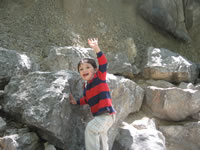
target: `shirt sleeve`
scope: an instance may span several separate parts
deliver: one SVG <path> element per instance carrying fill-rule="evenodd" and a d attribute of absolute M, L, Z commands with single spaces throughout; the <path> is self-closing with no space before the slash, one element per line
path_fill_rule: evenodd
<path fill-rule="evenodd" d="M 84 96 L 78 100 L 77 103 L 79 105 L 83 105 L 87 104 L 87 102 L 85 96 Z"/>
<path fill-rule="evenodd" d="M 101 52 L 97 53 L 97 58 L 99 66 L 98 72 L 97 73 L 100 79 L 102 80 L 106 80 L 107 66 L 107 59 L 105 55 L 100 51 Z"/>
<path fill-rule="evenodd" d="M 77 102 L 78 105 L 83 105 L 87 104 L 86 95 L 86 90 L 84 87 L 83 95 L 84 96 L 80 98 Z M 85 83 L 84 86 L 85 87 Z"/>

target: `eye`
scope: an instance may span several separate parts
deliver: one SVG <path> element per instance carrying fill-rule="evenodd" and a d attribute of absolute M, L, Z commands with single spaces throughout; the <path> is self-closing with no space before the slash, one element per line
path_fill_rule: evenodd
<path fill-rule="evenodd" d="M 83 71 L 83 68 L 80 68 L 79 71 Z"/>
<path fill-rule="evenodd" d="M 91 67 L 88 66 L 85 68 L 89 69 Z"/>

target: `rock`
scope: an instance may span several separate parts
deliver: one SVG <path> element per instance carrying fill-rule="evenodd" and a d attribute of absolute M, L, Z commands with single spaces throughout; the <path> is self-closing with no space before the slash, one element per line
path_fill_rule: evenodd
<path fill-rule="evenodd" d="M 3 90 L 5 86 L 9 81 L 12 76 L 19 75 L 24 75 L 29 73 L 29 72 L 38 70 L 39 67 L 38 66 L 30 57 L 25 54 L 23 54 L 13 50 L 10 50 L 0 47 L 0 90 Z"/>
<path fill-rule="evenodd" d="M 78 63 L 82 58 L 89 57 L 96 58 L 96 55 L 94 51 L 90 48 L 86 48 L 67 46 L 69 47 L 52 47 L 49 52 L 48 55 L 48 57 L 44 59 L 43 64 L 45 66 L 45 70 L 50 71 L 55 71 L 62 70 L 66 69 L 74 71 L 77 71 L 77 67 Z"/>
<path fill-rule="evenodd" d="M 7 85 L 10 79 L 10 77 L 0 77 L 0 90 L 3 90 L 5 86 L 6 85 Z"/>
<path fill-rule="evenodd" d="M 117 113 L 116 117 L 116 121 L 108 133 L 109 137 L 110 149 L 115 138 L 118 132 L 118 128 L 121 123 L 129 114 L 134 113 L 140 111 L 140 109 L 142 105 L 144 94 L 144 90 L 138 85 L 134 82 L 130 80 L 120 76 L 115 76 L 111 74 L 108 74 L 107 83 L 109 84 L 110 90 L 114 107 L 116 109 Z"/>
<path fill-rule="evenodd" d="M 17 133 L 8 135 L 1 137 L 0 138 L 0 145 L 1 145 L 3 149 L 8 150 L 19 150 L 17 149 L 26 150 L 43 150 L 43 147 L 39 140 L 39 137 L 34 132 L 30 132 L 26 130 L 19 129 L 18 131 L 17 129 Z"/>
<path fill-rule="evenodd" d="M 163 133 L 166 138 L 166 145 L 167 149 L 174 150 L 198 150 L 200 149 L 200 145 L 199 141 L 200 137 L 200 129 L 199 131 L 200 126 L 199 122 L 189 122 L 191 123 L 186 123 L 182 125 L 172 125 L 164 126 L 164 125 L 159 127 L 159 130 Z"/>
<path fill-rule="evenodd" d="M 185 17 L 185 13 L 183 9 L 183 1 L 179 0 L 177 0 L 173 2 L 170 0 L 163 0 L 159 1 L 155 0 L 142 0 L 140 4 L 139 11 L 142 16 L 143 17 L 149 22 L 163 30 L 167 31 L 168 32 L 174 36 L 179 39 L 187 42 L 191 41 L 191 39 L 186 29 L 185 22 L 184 24 Z"/>
<path fill-rule="evenodd" d="M 195 86 L 191 83 L 189 83 L 181 82 L 178 87 L 184 89 L 195 89 Z"/>
<path fill-rule="evenodd" d="M 42 138 L 59 147 L 66 148 L 69 144 L 73 149 L 78 149 L 79 145 L 83 143 L 83 135 L 80 135 L 80 131 L 83 134 L 86 120 L 89 116 L 88 109 L 84 107 L 79 108 L 78 106 L 71 106 L 68 101 L 68 95 L 71 91 L 76 97 L 81 95 L 81 90 L 77 90 L 75 86 L 82 88 L 79 75 L 77 73 L 70 71 L 63 71 L 65 70 L 53 73 L 49 72 L 33 72 L 25 76 L 17 76 L 13 78 L 5 89 L 5 96 L 4 100 L 5 102 L 3 106 L 4 111 L 32 127 L 37 128 L 38 132 Z"/>
<path fill-rule="evenodd" d="M 172 52 L 169 50 L 162 48 L 157 48 L 149 47 L 147 51 L 147 62 L 144 67 L 143 74 L 144 78 L 148 79 L 161 80 L 165 80 L 170 82 L 174 82 L 178 83 L 183 82 L 191 82 L 193 83 L 197 79 L 199 71 L 198 70 L 197 65 L 191 62 L 185 58 L 176 53 Z"/>
<path fill-rule="evenodd" d="M 117 136 L 113 146 L 113 150 L 126 150 L 124 149 L 133 150 L 166 150 L 165 143 L 165 138 L 161 132 L 156 129 L 155 124 L 152 119 L 146 118 L 141 119 L 143 120 L 139 120 L 135 121 L 131 124 L 126 123 L 124 122 L 122 127 L 120 127 L 119 133 Z"/>
<path fill-rule="evenodd" d="M 52 145 L 48 143 L 45 143 L 45 150 L 56 150 L 56 148 Z"/>
<path fill-rule="evenodd" d="M 1 100 L 4 96 L 4 91 L 2 90 L 0 90 L 0 98 Z"/>
<path fill-rule="evenodd" d="M 140 69 L 135 65 L 136 61 L 137 53 L 138 53 L 138 49 L 133 38 L 132 37 L 128 37 L 120 44 L 122 50 L 116 53 L 110 52 L 106 53 L 107 58 L 109 63 L 108 64 L 108 69 L 109 73 L 116 74 L 114 75 L 119 75 L 127 77 L 132 78 L 140 72 Z"/>
<path fill-rule="evenodd" d="M 155 116 L 162 119 L 178 121 L 183 120 L 192 115 L 200 111 L 200 98 L 199 100 L 200 95 L 200 91 L 196 90 L 188 89 L 181 89 L 176 87 L 170 88 L 160 88 L 152 86 L 150 86 L 145 89 L 145 103 L 151 110 L 154 116 Z"/>
<path fill-rule="evenodd" d="M 164 88 L 175 87 L 175 85 L 171 83 L 164 80 L 140 80 L 136 82 L 138 83 L 138 84 L 144 88 L 148 86 L 154 86 Z"/>
<path fill-rule="evenodd" d="M 120 52 L 116 54 L 111 53 L 107 53 L 107 56 L 106 54 L 109 63 L 108 64 L 108 69 L 109 73 L 116 74 L 114 75 L 119 75 L 131 78 L 135 77 L 133 76 L 137 74 L 141 71 L 138 68 L 129 61 L 127 54 L 125 54 Z"/>
<path fill-rule="evenodd" d="M 11 80 L 5 89 L 5 93 L 3 107 L 4 111 L 17 118 L 32 127 L 36 128 L 41 137 L 57 147 L 64 149 L 68 149 L 79 150 L 84 147 L 84 130 L 87 123 L 91 118 L 91 114 L 89 111 L 88 106 L 76 106 L 69 104 L 69 93 L 71 93 L 77 98 L 82 95 L 82 82 L 78 73 L 67 70 L 60 70 L 62 71 L 48 72 L 32 72 L 25 76 L 17 76 Z M 142 104 L 144 94 L 144 90 L 131 80 L 109 74 L 108 75 L 108 83 L 110 87 L 114 106 L 117 112 L 116 122 L 115 123 L 109 132 L 110 146 L 111 147 L 117 133 L 118 128 L 118 124 L 128 116 L 128 114 L 139 111 Z"/>
<path fill-rule="evenodd" d="M 185 13 L 185 22 L 187 29 L 195 28 L 195 29 L 199 26 L 200 22 L 200 20 L 198 19 L 200 16 L 200 1 L 192 0 L 188 1 L 184 1 Z"/>
<path fill-rule="evenodd" d="M 96 55 L 94 51 L 90 48 L 85 48 L 70 46 L 66 47 L 52 47 L 49 52 L 48 57 L 44 59 L 43 64 L 45 70 L 50 71 L 56 71 L 66 69 L 74 71 L 77 71 L 77 66 L 79 61 L 83 58 L 88 57 L 92 58 L 96 60 Z M 126 76 L 129 77 L 133 77 L 135 73 L 136 74 L 139 73 L 139 69 L 134 65 L 131 64 L 133 63 L 129 60 L 135 57 L 136 53 L 134 48 L 128 48 L 126 49 L 131 49 L 129 53 L 131 53 L 130 55 L 130 59 L 127 54 L 123 53 L 114 54 L 109 52 L 105 54 L 108 60 L 108 72 L 113 74 Z M 130 41 L 128 45 L 132 45 L 130 43 Z M 130 52 L 133 51 L 135 52 Z"/>
<path fill-rule="evenodd" d="M 6 125 L 7 125 L 3 118 L 0 117 L 0 132 L 2 132 L 6 129 Z"/>

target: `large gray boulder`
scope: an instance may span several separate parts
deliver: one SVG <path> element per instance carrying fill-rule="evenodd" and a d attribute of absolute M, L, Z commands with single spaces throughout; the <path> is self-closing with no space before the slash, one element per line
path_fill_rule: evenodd
<path fill-rule="evenodd" d="M 0 148 L 2 148 L 4 150 L 43 150 L 43 146 L 39 138 L 36 133 L 30 131 L 26 128 L 22 129 L 13 129 L 6 132 L 11 132 L 6 134 L 9 134 L 2 137 L 0 137 Z"/>
<path fill-rule="evenodd" d="M 70 71 L 61 71 L 53 73 L 47 72 L 33 72 L 25 76 L 17 76 L 11 79 L 10 83 L 6 86 L 5 90 L 5 94 L 3 107 L 4 111 L 32 127 L 35 127 L 42 138 L 57 146 L 62 148 L 66 148 L 70 145 L 71 149 L 79 149 L 81 144 L 83 144 L 83 134 L 79 133 L 83 133 L 86 121 L 87 115 L 89 113 L 88 109 L 84 109 L 84 107 L 72 106 L 69 104 L 68 97 L 69 92 L 71 92 L 75 95 L 77 95 L 78 90 L 74 88 L 74 84 L 79 84 L 79 77 L 77 73 Z M 73 87 L 73 92 L 71 91 Z"/>
<path fill-rule="evenodd" d="M 132 78 L 140 72 L 140 67 L 139 69 L 136 65 L 136 58 L 139 57 L 138 54 L 139 49 L 137 47 L 133 38 L 131 37 L 129 37 L 120 43 L 121 47 L 121 50 L 118 52 L 110 52 L 110 51 L 107 53 L 106 54 L 109 64 L 108 62 L 108 71 L 113 74 L 120 75 L 127 77 Z"/>
<path fill-rule="evenodd" d="M 0 47 L 0 90 L 4 88 L 5 86 L 9 81 L 12 76 L 19 75 L 24 75 L 29 73 L 29 72 L 38 70 L 39 66 L 36 64 L 34 60 L 25 54 L 17 52 L 17 51 L 5 49 L 5 48 Z"/>
<path fill-rule="evenodd" d="M 115 142 L 113 146 L 113 150 L 166 150 L 165 143 L 165 138 L 161 132 L 157 130 L 155 124 L 153 120 L 148 118 L 142 118 L 144 119 L 134 121 L 132 124 L 129 124 L 124 122 L 122 126 L 123 127 L 120 127 L 119 133 L 116 138 Z"/>
<path fill-rule="evenodd" d="M 140 111 L 141 106 L 142 106 L 144 95 L 144 90 L 138 85 L 134 82 L 130 80 L 120 76 L 115 76 L 111 74 L 108 74 L 107 81 L 109 85 L 112 98 L 114 106 L 117 112 L 116 117 L 116 121 L 115 123 L 109 131 L 109 139 L 110 149 L 118 132 L 119 127 L 121 123 L 129 114 Z"/>
<path fill-rule="evenodd" d="M 53 47 L 49 50 L 48 54 L 48 58 L 47 56 L 42 63 L 44 68 L 44 70 L 51 71 L 56 71 L 66 69 L 74 71 L 77 71 L 77 66 L 79 61 L 83 58 L 87 57 L 94 58 L 96 61 L 96 56 L 95 52 L 91 48 L 87 48 L 71 46 L 67 46 L 65 47 Z M 126 47 L 128 55 L 124 52 L 120 52 L 116 54 L 114 52 L 114 54 L 110 52 L 105 53 L 106 56 L 108 60 L 108 72 L 113 74 L 131 77 L 135 76 L 133 75 L 139 73 L 139 69 L 134 65 L 132 64 L 136 61 L 134 60 L 137 55 L 137 53 L 136 49 L 133 45 L 134 42 L 130 39 L 125 41 L 126 45 L 129 45 Z"/>
<path fill-rule="evenodd" d="M 96 55 L 94 51 L 90 48 L 86 48 L 71 46 L 68 46 L 64 47 L 53 47 L 49 50 L 48 55 L 49 56 L 45 58 L 43 62 L 44 67 L 46 67 L 43 69 L 50 71 L 55 71 L 62 70 L 66 69 L 74 71 L 77 71 L 77 67 L 78 63 L 82 58 L 89 57 L 96 58 Z"/>
<path fill-rule="evenodd" d="M 91 118 L 91 114 L 87 106 L 70 105 L 69 100 L 69 95 L 70 91 L 77 99 L 82 95 L 82 82 L 78 73 L 72 71 L 62 70 L 55 72 L 32 72 L 25 76 L 14 77 L 5 88 L 5 93 L 3 107 L 4 111 L 17 118 L 32 127 L 36 128 L 41 137 L 50 143 L 60 148 L 67 149 L 80 150 L 84 149 L 84 130 L 87 123 Z M 117 112 L 116 121 L 111 130 L 109 131 L 110 147 L 112 147 L 112 143 L 117 133 L 118 124 L 128 116 L 128 114 L 139 111 L 143 100 L 144 90 L 131 80 L 108 74 L 108 82 L 110 86 L 114 106 Z"/>
<path fill-rule="evenodd" d="M 195 114 L 200 111 L 200 101 L 199 96 L 200 98 L 200 92 L 199 90 L 187 89 L 183 89 L 175 87 L 169 88 L 160 88 L 152 86 L 149 86 L 145 88 L 145 103 L 152 112 L 153 115 L 157 117 L 162 119 L 169 120 L 178 121 L 186 119 L 186 118 Z"/>
<path fill-rule="evenodd" d="M 118 54 L 108 53 L 107 52 L 107 56 L 106 54 L 109 63 L 108 64 L 108 69 L 109 73 L 115 74 L 117 75 L 121 75 L 129 78 L 133 78 L 134 76 L 135 75 L 139 73 L 140 71 L 136 66 L 132 64 L 130 60 L 129 62 L 129 59 L 127 55 L 127 54 L 120 52 L 116 53 Z"/>
<path fill-rule="evenodd" d="M 159 28 L 168 32 L 177 38 L 182 40 L 185 41 L 190 41 L 191 39 L 187 31 L 185 23 L 185 12 L 184 7 L 186 7 L 187 3 L 184 3 L 184 5 L 182 0 L 142 0 L 140 4 L 140 13 L 146 20 L 154 25 Z M 186 18 L 189 19 L 191 18 Z"/>
<path fill-rule="evenodd" d="M 149 79 L 160 80 L 164 80 L 166 81 L 179 83 L 182 82 L 195 82 L 198 76 L 198 72 L 199 73 L 197 65 L 194 63 L 193 63 L 180 55 L 169 50 L 168 49 L 160 48 L 149 47 L 147 50 L 147 60 L 143 70 L 143 74 L 144 78 Z"/>
<path fill-rule="evenodd" d="M 183 2 L 185 10 L 185 22 L 187 29 L 191 29 L 192 28 L 196 30 L 196 29 L 200 24 L 200 19 L 199 21 L 200 15 L 200 1 L 198 0 L 183 0 Z"/>
<path fill-rule="evenodd" d="M 159 127 L 159 129 L 163 134 L 166 138 L 166 145 L 167 149 L 172 150 L 198 150 L 200 149 L 200 145 L 199 141 L 200 137 L 200 126 L 199 122 L 191 122 L 187 123 L 183 123 L 183 125 L 179 124 L 180 125 L 163 125 Z"/>

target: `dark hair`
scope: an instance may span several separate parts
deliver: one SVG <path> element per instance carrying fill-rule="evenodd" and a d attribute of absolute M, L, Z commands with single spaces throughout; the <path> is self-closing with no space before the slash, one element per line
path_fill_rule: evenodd
<path fill-rule="evenodd" d="M 79 61 L 77 68 L 79 73 L 79 68 L 81 64 L 86 63 L 87 63 L 91 64 L 94 68 L 95 70 L 97 68 L 96 61 L 94 59 L 90 58 L 82 58 L 84 59 L 80 60 L 80 63 Z"/>

